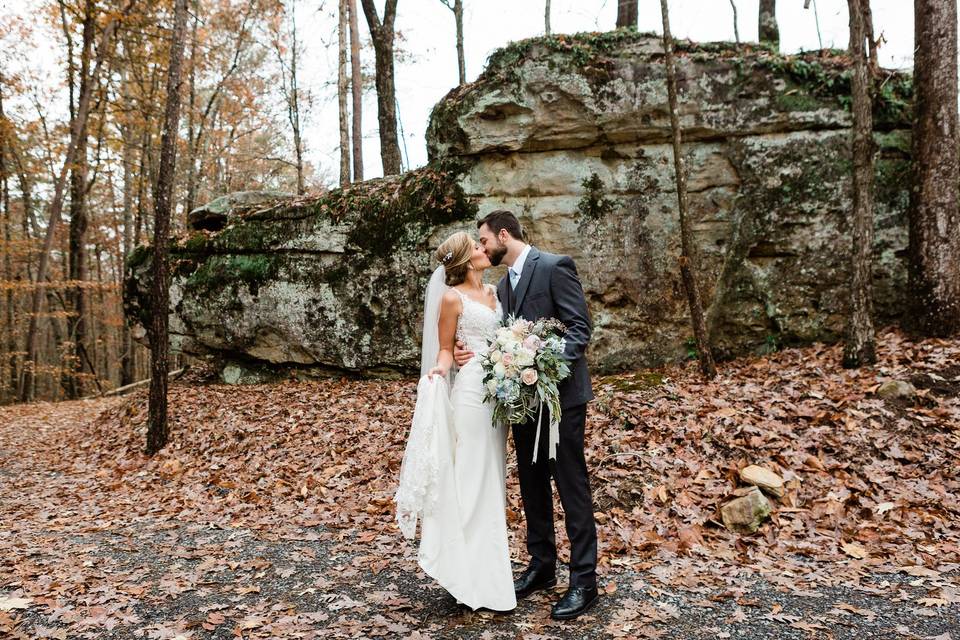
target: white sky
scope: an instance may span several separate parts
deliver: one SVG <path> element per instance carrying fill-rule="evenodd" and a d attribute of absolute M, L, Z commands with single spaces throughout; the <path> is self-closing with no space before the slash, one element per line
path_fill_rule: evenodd
<path fill-rule="evenodd" d="M 458 82 L 453 14 L 438 0 L 398 0 L 397 28 L 402 34 L 401 48 L 408 54 L 396 64 L 396 85 L 405 150 L 401 148 L 405 167 L 419 167 L 426 162 L 425 130 L 431 107 Z M 300 37 L 305 46 L 301 85 L 316 97 L 303 122 L 307 158 L 318 168 L 318 172 L 337 177 L 339 136 L 336 95 L 336 0 L 296 0 Z M 468 81 L 476 79 L 492 51 L 511 41 L 544 34 L 544 0 L 464 0 L 465 57 Z M 788 53 L 819 48 L 813 6 L 815 2 L 824 47 L 846 48 L 848 36 L 847 0 L 814 0 L 809 10 L 803 10 L 803 0 L 779 0 L 777 14 L 781 37 L 781 51 Z M 670 0 L 671 27 L 676 37 L 702 41 L 734 39 L 731 0 Z M 913 3 L 908 0 L 872 0 L 875 31 L 885 39 L 880 51 L 882 66 L 904 68 L 912 67 L 913 33 Z M 608 30 L 615 25 L 617 0 L 553 0 L 551 24 L 554 33 Z M 365 178 L 381 175 L 375 97 L 371 88 L 363 103 Z M 758 0 L 736 0 L 741 41 L 757 40 Z M 661 32 L 660 0 L 639 0 L 639 30 Z M 0 12 L 25 15 L 41 4 L 40 0 L 0 0 Z M 33 58 L 58 76 L 59 50 L 51 48 Z M 368 40 L 365 20 L 360 16 L 360 28 L 363 39 Z M 372 50 L 364 53 L 372 69 Z M 382 16 L 383 0 L 376 0 Z"/>

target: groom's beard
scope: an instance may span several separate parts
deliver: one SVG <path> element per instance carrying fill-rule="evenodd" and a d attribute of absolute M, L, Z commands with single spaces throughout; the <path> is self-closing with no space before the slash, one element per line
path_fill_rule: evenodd
<path fill-rule="evenodd" d="M 488 257 L 492 266 L 499 266 L 501 263 L 507 251 L 507 249 L 504 245 L 500 244 L 496 248 L 489 250 Z"/>

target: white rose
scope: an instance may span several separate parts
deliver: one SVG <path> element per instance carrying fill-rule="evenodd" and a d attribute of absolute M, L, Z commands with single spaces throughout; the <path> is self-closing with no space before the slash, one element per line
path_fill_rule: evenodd
<path fill-rule="evenodd" d="M 499 362 L 494 365 L 493 370 L 495 375 L 499 378 L 504 378 L 506 371 L 506 369 L 502 362 Z"/>
<path fill-rule="evenodd" d="M 515 361 L 518 366 L 524 367 L 528 367 L 532 365 L 534 361 L 534 354 L 530 351 L 526 349 L 519 349 L 516 355 Z"/>
<path fill-rule="evenodd" d="M 498 350 L 494 350 L 490 352 L 489 358 L 490 362 L 494 363 L 501 362 L 502 353 Z"/>

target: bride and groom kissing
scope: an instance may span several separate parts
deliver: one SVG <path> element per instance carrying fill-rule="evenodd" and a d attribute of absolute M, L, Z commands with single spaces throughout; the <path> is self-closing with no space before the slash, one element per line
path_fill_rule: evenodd
<path fill-rule="evenodd" d="M 421 521 L 418 561 L 422 569 L 461 603 L 472 608 L 506 612 L 515 608 L 518 599 L 555 586 L 557 557 L 551 475 L 559 492 L 570 549 L 570 582 L 565 594 L 553 605 L 550 616 L 561 621 L 576 618 L 597 602 L 597 536 L 584 450 L 586 403 L 593 398 L 585 352 L 592 330 L 585 297 L 572 258 L 543 252 L 524 242 L 521 224 L 511 212 L 497 209 L 478 222 L 478 241 L 465 232 L 454 233 L 436 249 L 437 266 L 426 290 L 421 369 L 417 400 L 395 497 L 398 523 L 405 537 L 414 539 L 418 517 Z M 493 422 L 493 402 L 485 399 L 484 372 L 479 360 L 506 317 L 530 319 L 555 318 L 565 325 L 563 357 L 571 373 L 559 383 L 561 416 L 555 460 L 547 456 L 548 438 L 538 438 L 537 418 L 512 427 L 522 501 L 527 528 L 526 547 L 530 557 L 527 568 L 514 580 L 511 567 L 506 522 L 506 426 Z M 485 269 L 504 263 L 509 270 L 496 287 L 482 282 Z M 549 411 L 544 411 L 541 426 L 549 420 Z"/>

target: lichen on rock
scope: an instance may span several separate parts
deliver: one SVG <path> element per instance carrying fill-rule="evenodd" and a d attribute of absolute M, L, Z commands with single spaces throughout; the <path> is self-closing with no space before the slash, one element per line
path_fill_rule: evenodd
<path fill-rule="evenodd" d="M 217 231 L 195 229 L 172 245 L 171 346 L 195 355 L 212 355 L 227 361 L 249 360 L 279 366 L 315 366 L 332 370 L 364 372 L 406 370 L 419 352 L 417 340 L 423 286 L 430 271 L 431 236 L 444 228 L 454 229 L 471 224 L 477 210 L 457 183 L 458 164 L 446 161 L 395 177 L 368 181 L 317 196 L 249 198 L 227 210 L 225 225 Z M 147 297 L 150 254 L 145 248 L 137 248 L 128 264 L 127 305 L 131 315 L 143 321 Z"/>

